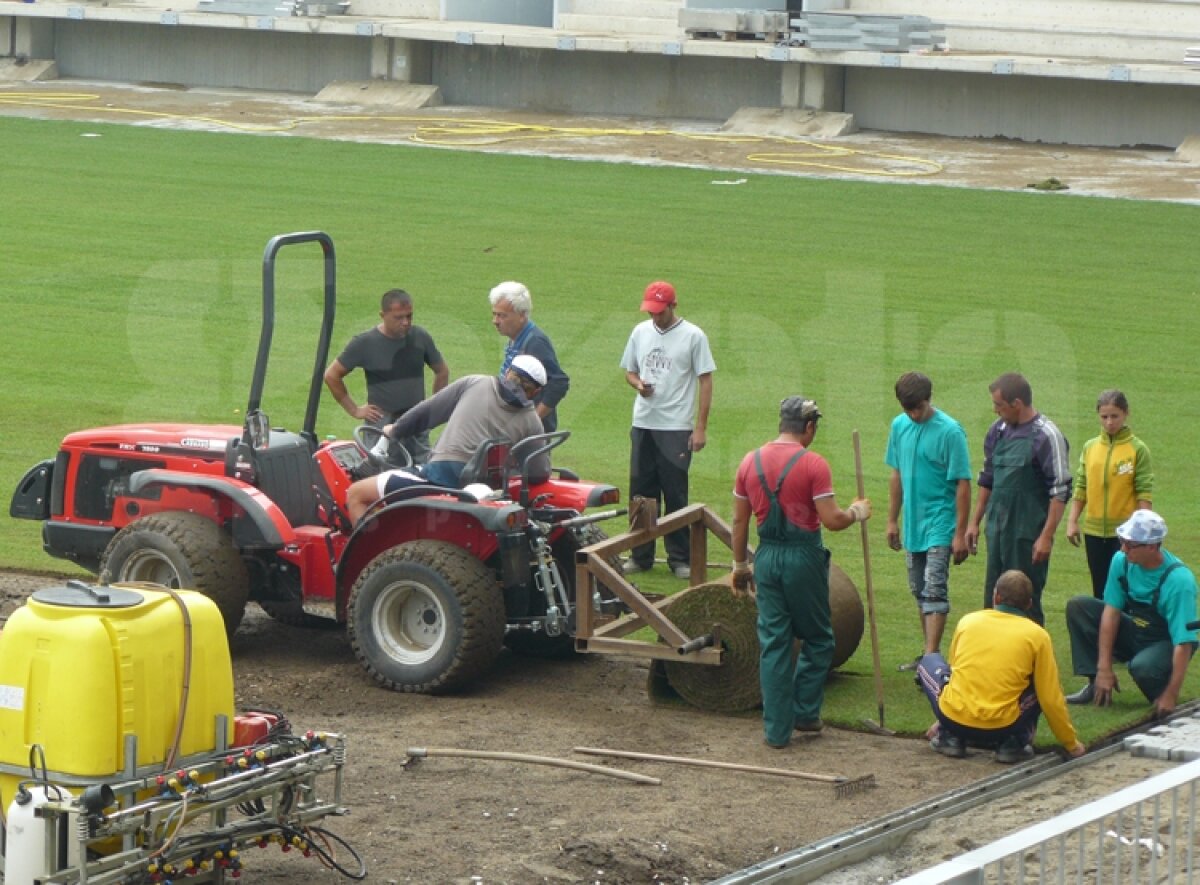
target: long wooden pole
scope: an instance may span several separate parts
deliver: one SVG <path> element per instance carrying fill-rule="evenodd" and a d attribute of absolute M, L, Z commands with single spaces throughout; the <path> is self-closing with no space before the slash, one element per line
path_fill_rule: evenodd
<path fill-rule="evenodd" d="M 661 779 L 632 772 L 570 760 L 512 752 L 470 750 L 454 748 L 434 748 L 408 747 L 406 754 L 410 759 L 432 757 L 457 757 L 526 763 L 566 768 L 594 773 L 647 785 L 661 785 Z"/>
<path fill-rule="evenodd" d="M 882 674 L 877 626 L 877 620 L 871 568 L 868 527 L 865 521 L 860 523 L 864 565 L 864 576 L 867 599 L 868 616 L 874 669 L 874 678 L 880 729 L 886 729 L 884 718 L 884 702 Z M 859 432 L 855 429 L 852 434 L 856 470 L 857 492 L 859 498 L 865 497 L 865 489 Z"/>
<path fill-rule="evenodd" d="M 639 752 L 586 747 L 574 747 L 574 752 L 588 755 L 605 756 L 688 765 L 700 767 L 715 768 L 762 774 L 797 778 L 835 784 L 847 782 L 848 778 L 843 776 L 831 775 L 726 762 Z"/>

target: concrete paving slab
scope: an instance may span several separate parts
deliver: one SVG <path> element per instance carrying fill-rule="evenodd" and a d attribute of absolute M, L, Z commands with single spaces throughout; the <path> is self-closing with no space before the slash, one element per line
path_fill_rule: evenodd
<path fill-rule="evenodd" d="M 1200 135 L 1190 135 L 1182 142 L 1176 150 L 1176 156 L 1179 160 L 1191 163 L 1200 164 Z"/>
<path fill-rule="evenodd" d="M 1127 737 L 1122 744 L 1131 755 L 1167 760 L 1175 762 L 1188 762 L 1200 758 L 1200 711 L 1195 711 L 1191 716 L 1181 717 L 1151 728 L 1147 732 Z"/>
<path fill-rule="evenodd" d="M 442 105 L 440 89 L 436 86 L 381 80 L 363 81 L 335 81 L 329 84 L 315 96 L 314 101 L 338 104 L 353 104 L 375 107 L 387 107 L 397 109 L 415 109 Z"/>
<path fill-rule="evenodd" d="M 748 107 L 740 109 L 731 116 L 721 128 L 722 132 L 745 135 L 804 138 L 809 137 L 833 137 L 855 133 L 857 129 L 853 114 L 819 111 L 807 109 L 755 108 Z"/>
<path fill-rule="evenodd" d="M 52 60 L 42 59 L 12 58 L 0 58 L 0 81 L 32 81 L 57 79 L 58 73 L 56 62 Z"/>

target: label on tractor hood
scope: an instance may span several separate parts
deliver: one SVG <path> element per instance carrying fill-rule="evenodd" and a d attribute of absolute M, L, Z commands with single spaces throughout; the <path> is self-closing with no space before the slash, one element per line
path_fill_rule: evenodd
<path fill-rule="evenodd" d="M 23 687 L 19 686 L 5 685 L 0 685 L 0 709 L 8 709 L 18 711 L 24 710 L 25 691 Z"/>
<path fill-rule="evenodd" d="M 192 437 L 184 437 L 180 442 L 181 446 L 192 448 L 200 448 L 218 450 L 224 450 L 227 444 L 227 440 L 219 439 L 207 439 Z"/>

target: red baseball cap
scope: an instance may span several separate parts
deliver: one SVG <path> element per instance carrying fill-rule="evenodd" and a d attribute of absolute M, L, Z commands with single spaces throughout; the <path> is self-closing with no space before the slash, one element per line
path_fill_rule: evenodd
<path fill-rule="evenodd" d="M 656 314 L 660 313 L 669 307 L 676 306 L 676 296 L 674 288 L 670 283 L 663 281 L 656 281 L 647 286 L 640 310 Z"/>

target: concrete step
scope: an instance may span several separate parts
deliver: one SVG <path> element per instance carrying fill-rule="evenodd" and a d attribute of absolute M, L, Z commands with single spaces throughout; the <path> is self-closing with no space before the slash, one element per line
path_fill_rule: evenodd
<path fill-rule="evenodd" d="M 684 4 L 683 0 L 560 0 L 558 9 L 559 15 L 580 15 L 631 18 L 675 19 Z"/>
<path fill-rule="evenodd" d="M 350 14 L 355 16 L 407 18 L 436 21 L 440 19 L 440 0 L 351 0 Z"/>
<path fill-rule="evenodd" d="M 1078 29 L 1048 30 L 1032 28 L 984 28 L 967 24 L 947 24 L 943 31 L 946 45 L 951 51 L 1001 55 L 1042 56 L 1049 58 L 1071 58 L 1107 61 L 1113 64 L 1146 63 L 1182 64 L 1190 44 L 1195 41 L 1195 37 L 1158 33 L 1144 34 L 1116 33 L 1098 29 Z"/>
<path fill-rule="evenodd" d="M 966 5 L 958 0 L 849 0 L 849 12 L 921 15 L 938 21 L 1026 27 L 1036 26 L 1059 29 L 1071 29 L 1073 25 L 1089 28 L 1182 34 L 1187 33 L 1200 37 L 1200 3 L 1171 0 L 1056 0 L 1052 4 L 1041 0 L 974 0 Z"/>
<path fill-rule="evenodd" d="M 675 18 L 650 18 L 642 16 L 605 16 L 578 14 L 560 14 L 556 25 L 557 30 L 568 33 L 594 33 L 625 35 L 647 35 L 671 37 L 682 37 L 682 32 Z"/>

